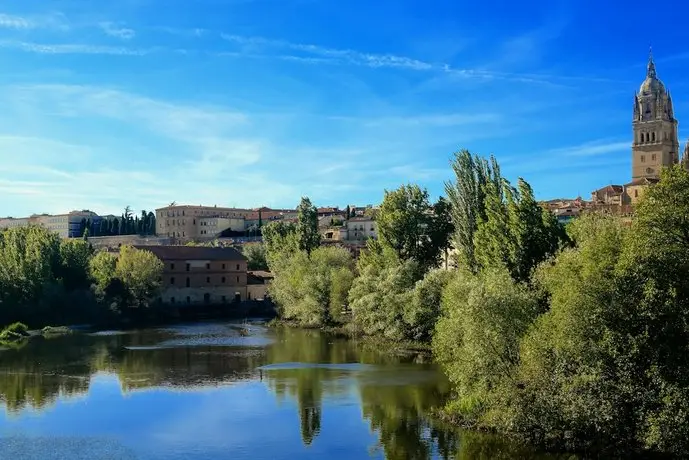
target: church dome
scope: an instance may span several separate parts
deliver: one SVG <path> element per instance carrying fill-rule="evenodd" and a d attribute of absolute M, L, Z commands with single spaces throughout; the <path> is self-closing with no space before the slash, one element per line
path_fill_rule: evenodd
<path fill-rule="evenodd" d="M 641 85 L 639 92 L 643 94 L 653 94 L 664 93 L 666 92 L 665 87 L 661 80 L 654 76 L 652 77 L 648 76 Z"/>
<path fill-rule="evenodd" d="M 661 80 L 658 80 L 652 54 L 649 54 L 649 60 L 647 66 L 647 74 L 646 78 L 640 87 L 639 93 L 642 95 L 646 95 L 651 94 L 655 95 L 659 94 L 666 94 L 666 90 L 664 85 Z"/>

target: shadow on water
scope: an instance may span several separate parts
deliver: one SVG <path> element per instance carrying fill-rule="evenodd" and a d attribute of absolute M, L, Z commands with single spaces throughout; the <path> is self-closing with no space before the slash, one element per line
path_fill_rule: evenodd
<path fill-rule="evenodd" d="M 377 347 L 309 331 L 289 329 L 269 330 L 259 325 L 207 323 L 127 332 L 112 331 L 33 340 L 20 350 L 0 351 L 0 397 L 5 407 L 6 417 L 0 416 L 0 457 L 36 450 L 47 437 L 45 452 L 61 448 L 67 438 L 80 436 L 86 428 L 76 425 L 68 434 L 52 427 L 71 417 L 62 402 L 79 397 L 89 403 L 78 407 L 88 416 L 119 420 L 123 395 L 136 392 L 137 414 L 145 427 L 155 426 L 161 410 L 157 398 L 165 397 L 165 410 L 185 414 L 195 411 L 193 423 L 204 428 L 204 444 L 190 434 L 188 439 L 176 438 L 172 448 L 147 441 L 149 433 L 120 429 L 115 422 L 107 426 L 107 437 L 142 458 L 209 458 L 226 458 L 213 450 L 215 443 L 235 452 L 235 458 L 354 458 L 421 459 L 434 458 L 481 459 L 536 459 L 575 458 L 541 454 L 491 435 L 462 432 L 429 419 L 428 410 L 443 403 L 451 387 L 435 366 L 413 354 L 399 356 L 382 353 Z M 214 413 L 212 406 L 199 412 L 198 402 L 190 403 L 194 395 L 202 396 L 212 388 L 215 405 L 244 402 L 249 398 L 262 397 L 260 408 L 237 410 L 230 415 Z M 101 376 L 116 376 L 121 393 L 107 395 L 115 401 L 110 405 L 103 403 L 102 389 L 95 391 Z M 247 427 L 262 432 L 260 450 L 253 449 L 251 441 L 225 435 L 229 432 L 240 432 Z M 32 413 L 43 413 L 34 438 L 22 438 Z M 275 420 L 288 422 L 299 415 L 294 439 L 288 426 L 281 424 L 276 432 L 262 430 Z M 323 414 L 337 414 L 335 423 Z M 106 434 L 89 432 L 90 437 Z M 56 405 L 61 411 L 49 410 Z"/>

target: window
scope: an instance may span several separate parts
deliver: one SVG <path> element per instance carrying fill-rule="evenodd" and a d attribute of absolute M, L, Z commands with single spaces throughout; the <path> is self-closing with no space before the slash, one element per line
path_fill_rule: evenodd
<path fill-rule="evenodd" d="M 186 287 L 190 287 L 190 279 L 188 276 L 186 279 Z"/>
<path fill-rule="evenodd" d="M 634 193 L 635 198 L 638 198 L 638 189 L 636 189 L 635 188 Z"/>
<path fill-rule="evenodd" d="M 652 154 L 651 158 L 653 162 L 654 161 L 656 160 L 656 154 Z"/>
<path fill-rule="evenodd" d="M 226 296 L 224 295 L 220 298 L 222 299 L 222 303 L 226 303 Z"/>
<path fill-rule="evenodd" d="M 190 265 L 188 262 L 186 265 L 186 271 L 189 272 L 190 270 Z"/>
<path fill-rule="evenodd" d="M 175 269 L 175 264 L 173 263 L 170 264 L 170 269 L 173 270 Z"/>
<path fill-rule="evenodd" d="M 240 281 L 240 279 L 238 275 L 237 277 L 237 283 L 241 282 Z"/>
<path fill-rule="evenodd" d="M 656 140 L 656 134 L 657 133 L 653 132 L 651 138 L 652 136 L 652 141 L 655 142 Z"/>
<path fill-rule="evenodd" d="M 225 270 L 226 268 L 226 264 L 223 263 L 222 265 L 222 269 Z"/>
<path fill-rule="evenodd" d="M 210 269 L 210 263 L 207 263 L 206 265 L 206 269 Z"/>
<path fill-rule="evenodd" d="M 175 303 L 175 299 L 176 298 L 172 297 L 171 296 L 170 303 L 174 304 Z"/>
<path fill-rule="evenodd" d="M 239 270 L 240 270 L 240 266 L 241 265 L 237 264 L 236 269 Z"/>
<path fill-rule="evenodd" d="M 193 219 L 193 225 L 196 225 L 196 219 Z"/>
<path fill-rule="evenodd" d="M 640 160 L 641 162 L 645 162 L 645 155 L 641 155 Z"/>
<path fill-rule="evenodd" d="M 206 280 L 207 283 L 210 283 L 210 277 L 207 277 Z"/>
<path fill-rule="evenodd" d="M 226 278 L 224 276 L 221 278 L 221 282 L 224 283 L 226 282 Z"/>
<path fill-rule="evenodd" d="M 175 279 L 176 278 L 172 277 L 170 279 L 170 284 L 173 285 L 175 284 Z"/>
<path fill-rule="evenodd" d="M 187 304 L 190 304 L 191 303 L 191 299 L 190 296 L 187 296 L 186 299 Z"/>

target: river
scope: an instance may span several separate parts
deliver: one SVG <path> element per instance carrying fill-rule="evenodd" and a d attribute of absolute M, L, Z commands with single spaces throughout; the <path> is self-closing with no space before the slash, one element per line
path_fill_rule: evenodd
<path fill-rule="evenodd" d="M 19 349 L 0 350 L 0 458 L 23 459 L 142 459 L 295 459 L 326 458 L 330 460 L 368 458 L 395 459 L 458 458 L 463 459 L 557 459 L 551 455 L 536 453 L 493 436 L 459 431 L 430 421 L 425 415 L 446 397 L 450 387 L 442 373 L 425 356 L 414 353 L 390 353 L 376 346 L 335 337 L 315 331 L 267 328 L 251 324 L 247 335 L 237 323 L 203 323 L 134 331 L 110 331 L 33 339 Z"/>

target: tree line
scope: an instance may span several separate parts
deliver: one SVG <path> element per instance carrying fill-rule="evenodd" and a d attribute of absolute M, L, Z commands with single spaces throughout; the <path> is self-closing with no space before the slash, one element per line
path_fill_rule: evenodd
<path fill-rule="evenodd" d="M 81 239 L 62 239 L 56 234 L 41 226 L 10 228 L 0 232 L 0 326 L 21 322 L 33 327 L 40 327 L 48 325 L 106 321 L 127 318 L 143 307 L 151 305 L 158 295 L 163 265 L 151 252 L 123 246 L 117 254 L 104 251 L 96 252 L 88 242 Z"/>
<path fill-rule="evenodd" d="M 80 236 L 108 236 L 131 235 L 156 235 L 156 220 L 155 213 L 146 210 L 142 210 L 140 215 L 135 215 L 130 206 L 127 206 L 120 217 L 115 217 L 95 219 L 82 219 L 80 226 Z"/>
<path fill-rule="evenodd" d="M 464 426 L 504 432 L 548 448 L 603 451 L 609 455 L 644 450 L 689 455 L 689 245 L 689 172 L 677 166 L 663 171 L 660 182 L 644 193 L 631 224 L 609 215 L 590 212 L 563 228 L 549 211 L 539 205 L 528 182 L 520 178 L 515 186 L 503 177 L 497 162 L 460 150 L 451 161 L 455 179 L 445 184 L 445 197 L 431 204 L 426 191 L 413 183 L 385 193 L 377 221 L 379 240 L 369 240 L 357 261 L 343 248 L 319 246 L 316 211 L 308 199 L 302 199 L 297 224 L 273 223 L 264 228 L 265 256 L 275 278 L 270 290 L 282 317 L 310 327 L 338 325 L 355 334 L 379 335 L 395 340 L 414 340 L 428 342 L 453 385 L 455 395 L 443 410 L 445 417 Z M 450 271 L 438 268 L 448 252 L 454 260 Z"/>

